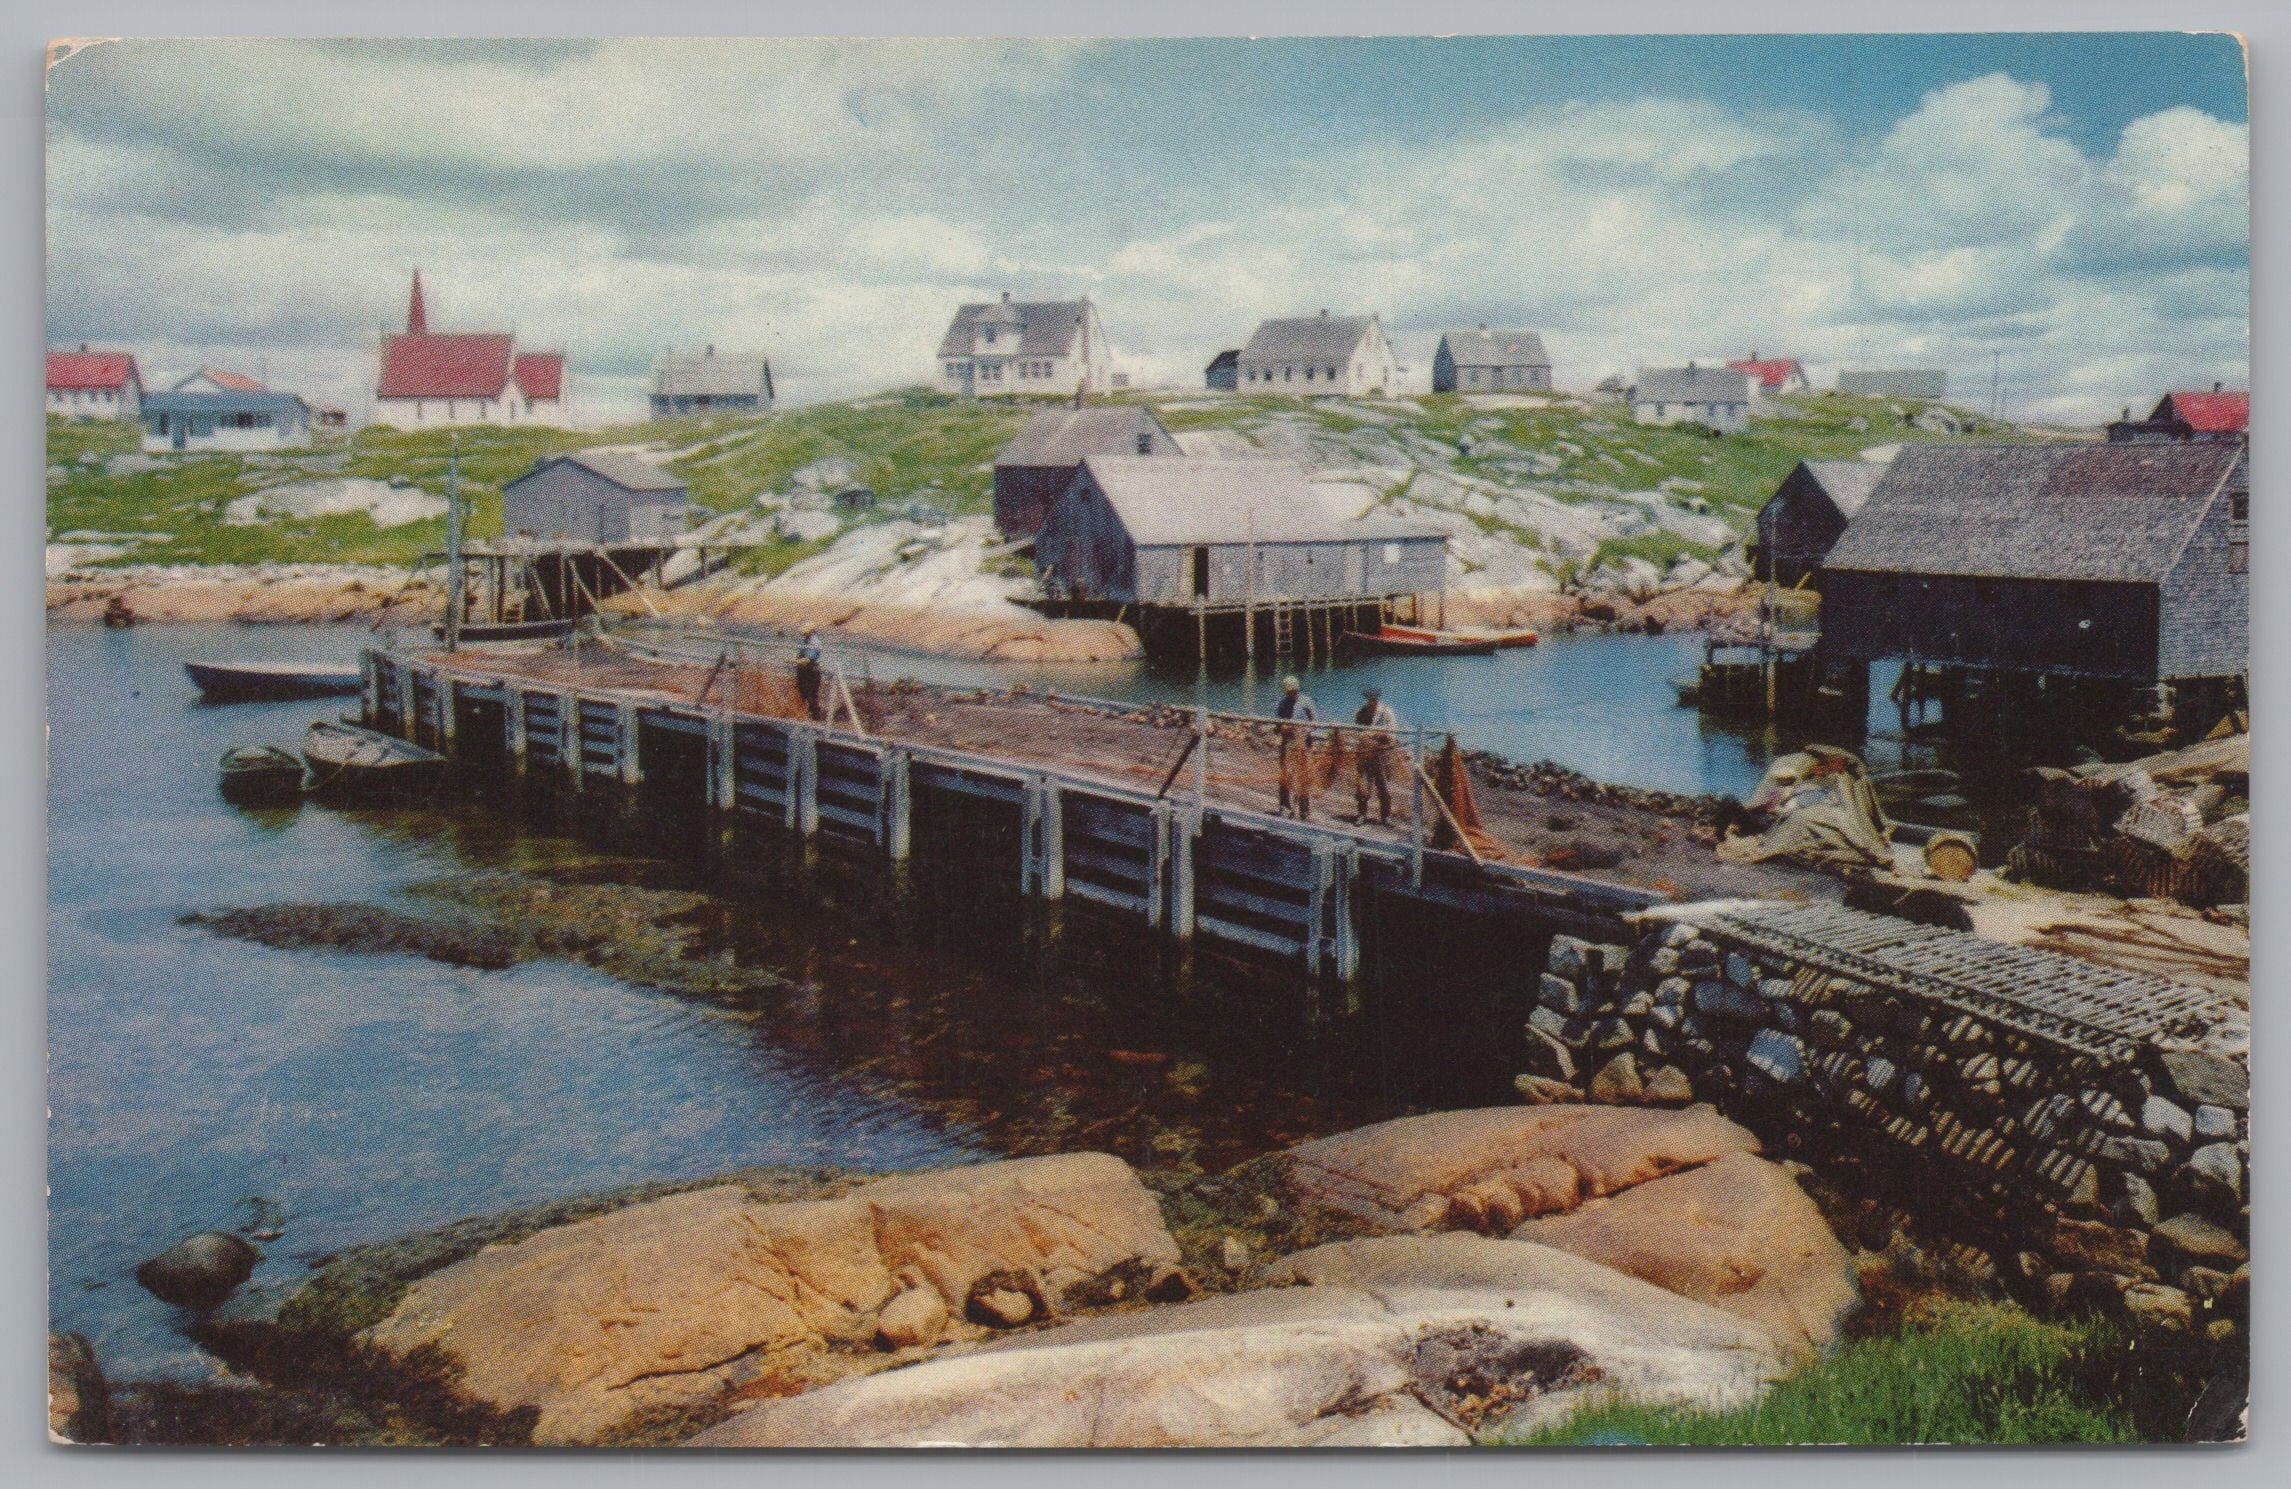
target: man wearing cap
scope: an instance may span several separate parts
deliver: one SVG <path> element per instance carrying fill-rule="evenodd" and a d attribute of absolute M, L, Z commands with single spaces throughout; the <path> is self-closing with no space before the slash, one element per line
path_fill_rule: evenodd
<path fill-rule="evenodd" d="M 1301 691 L 1301 681 L 1293 675 L 1283 678 L 1283 695 L 1276 707 L 1276 716 L 1283 721 L 1279 731 L 1279 814 L 1287 815 L 1293 803 L 1298 820 L 1309 819 L 1309 797 L 1312 789 L 1310 748 L 1312 731 L 1309 726 L 1318 721 L 1317 708 L 1313 700 Z"/>
<path fill-rule="evenodd" d="M 1378 800 L 1380 824 L 1390 825 L 1391 801 L 1388 773 L 1391 757 L 1398 746 L 1394 734 L 1400 725 L 1394 710 L 1382 701 L 1379 688 L 1370 686 L 1363 689 L 1364 701 L 1353 722 L 1364 730 L 1355 741 L 1354 781 L 1356 802 L 1355 824 L 1366 824 L 1369 797 L 1372 786 Z"/>
<path fill-rule="evenodd" d="M 814 720 L 821 719 L 820 698 L 823 678 L 821 649 L 816 628 L 806 628 L 796 653 L 794 676 L 799 695 L 808 717 Z"/>

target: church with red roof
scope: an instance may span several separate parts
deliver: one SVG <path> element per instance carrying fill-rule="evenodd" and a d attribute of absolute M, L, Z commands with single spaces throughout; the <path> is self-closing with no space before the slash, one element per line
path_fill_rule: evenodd
<path fill-rule="evenodd" d="M 401 428 L 465 425 L 558 424 L 565 423 L 564 360 L 562 353 L 519 350 L 511 334 L 430 332 L 420 272 L 415 269 L 405 331 L 383 335 L 373 415 L 374 423 Z"/>

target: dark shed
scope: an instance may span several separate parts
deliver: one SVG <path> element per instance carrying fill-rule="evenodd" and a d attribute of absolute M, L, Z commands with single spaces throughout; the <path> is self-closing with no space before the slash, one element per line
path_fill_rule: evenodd
<path fill-rule="evenodd" d="M 1822 645 L 1835 656 L 1854 659 L 1903 658 L 1946 665 L 2146 681 L 2234 677 L 2247 667 L 2247 451 L 2226 444 L 1934 446 L 1906 448 L 1881 478 L 1824 563 Z"/>
<path fill-rule="evenodd" d="M 1858 461 L 1801 461 L 1758 513 L 1753 572 L 1758 579 L 1791 588 L 1803 582 L 1818 589 L 1817 570 L 1884 472 L 1884 465 Z"/>
<path fill-rule="evenodd" d="M 616 451 L 587 451 L 541 457 L 529 471 L 503 486 L 504 534 L 602 544 L 665 540 L 685 530 L 690 504 L 686 483 L 668 471 L 635 455 Z"/>
<path fill-rule="evenodd" d="M 1239 371 L 1240 349 L 1229 349 L 1219 352 L 1205 370 L 1205 387 L 1210 390 L 1235 391 L 1239 385 Z"/>
<path fill-rule="evenodd" d="M 1036 535 L 1036 559 L 1053 591 L 1066 597 L 1165 606 L 1264 604 L 1277 601 L 1325 603 L 1437 592 L 1445 583 L 1445 536 L 1436 530 L 1387 519 L 1343 520 L 1334 515 L 1298 466 L 1276 458 L 1167 460 L 1093 456 L 1087 459 Z"/>
<path fill-rule="evenodd" d="M 996 525 L 1007 539 L 1033 536 L 1051 504 L 1064 492 L 1083 460 L 1092 455 L 1181 456 L 1181 448 L 1151 409 L 1140 404 L 1085 408 L 1059 407 L 1036 415 L 996 459 L 994 473 Z"/>

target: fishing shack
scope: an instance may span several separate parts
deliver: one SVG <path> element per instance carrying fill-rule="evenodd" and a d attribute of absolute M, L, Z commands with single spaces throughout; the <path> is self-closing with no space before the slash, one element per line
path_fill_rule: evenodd
<path fill-rule="evenodd" d="M 1858 460 L 1799 462 L 1759 512 L 1751 558 L 1754 578 L 1784 588 L 1802 586 L 1819 589 L 1819 567 L 1884 473 L 1884 465 Z"/>
<path fill-rule="evenodd" d="M 1006 539 L 1030 538 L 1039 529 L 1050 506 L 1065 491 L 1086 457 L 1122 455 L 1180 457 L 1181 447 L 1150 407 L 1135 404 L 1098 407 L 1059 407 L 1036 414 L 997 457 L 993 469 L 996 526 Z"/>
<path fill-rule="evenodd" d="M 1300 467 L 1278 459 L 1178 459 L 1132 456 L 1088 456 L 1043 522 L 1036 541 L 1036 562 L 1051 600 L 1077 612 L 1123 615 L 1136 623 L 1148 652 L 1235 650 L 1249 656 L 1326 656 L 1347 629 L 1371 629 L 1402 608 L 1413 617 L 1424 595 L 1439 593 L 1445 584 L 1446 538 L 1438 529 L 1383 518 L 1343 519 L 1314 489 Z"/>
<path fill-rule="evenodd" d="M 1994 701 L 2008 719 L 2050 714 L 2049 701 L 2069 701 L 2088 716 L 2179 712 L 2206 726 L 2240 694 L 2248 643 L 2248 448 L 2243 443 L 1925 445 L 1906 448 L 1882 476 L 1822 564 L 1822 649 L 1831 658 L 1864 664 L 1894 658 L 1956 703 Z"/>

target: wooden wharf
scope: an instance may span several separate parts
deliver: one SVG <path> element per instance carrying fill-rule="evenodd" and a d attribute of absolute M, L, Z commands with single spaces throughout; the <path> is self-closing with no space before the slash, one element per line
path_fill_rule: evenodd
<path fill-rule="evenodd" d="M 1278 721 L 1036 694 L 853 682 L 834 672 L 821 692 L 829 719 L 806 718 L 785 660 L 760 661 L 740 643 L 694 637 L 685 651 L 592 640 L 573 648 L 369 649 L 362 658 L 364 723 L 445 753 L 460 768 L 557 795 L 594 798 L 623 811 L 703 809 L 724 830 L 762 826 L 904 864 L 952 823 L 969 843 L 1016 840 L 1015 860 L 1000 870 L 1030 899 L 1094 903 L 1181 942 L 1203 941 L 1275 956 L 1316 976 L 1351 979 L 1360 973 L 1365 905 L 1372 897 L 1464 922 L 1488 917 L 1536 954 L 1552 933 L 1614 938 L 1631 914 L 1683 895 L 1838 892 L 1826 877 L 1767 866 L 1717 865 L 1702 848 L 1678 856 L 1706 866 L 1709 883 L 1646 885 L 1491 860 L 1431 846 L 1423 780 L 1408 762 L 1426 746 L 1404 729 L 1391 773 L 1394 826 L 1288 818 L 1271 810 L 1279 768 Z M 1486 793 L 1495 839 L 1529 839 L 1545 798 Z M 1323 784 L 1320 810 L 1350 808 L 1350 778 Z M 1568 813 L 1596 817 L 1606 808 L 1568 803 Z"/>

